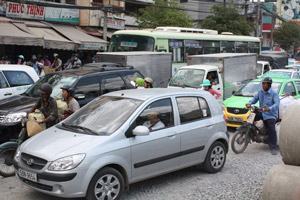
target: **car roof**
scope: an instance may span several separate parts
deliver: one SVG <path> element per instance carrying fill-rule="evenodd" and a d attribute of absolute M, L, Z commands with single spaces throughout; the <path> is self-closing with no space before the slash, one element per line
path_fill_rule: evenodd
<path fill-rule="evenodd" d="M 24 71 L 28 70 L 33 69 L 32 67 L 25 65 L 9 64 L 0 64 L 0 70 L 7 70 L 20 71 Z"/>
<path fill-rule="evenodd" d="M 100 68 L 92 67 L 86 67 L 82 68 L 82 67 L 78 69 L 76 69 L 66 70 L 57 72 L 53 72 L 59 74 L 66 76 L 83 76 L 96 73 L 103 73 L 116 72 L 133 71 L 138 71 L 134 69 L 131 69 L 124 67 L 125 68 L 121 67 L 98 67 Z"/>
<path fill-rule="evenodd" d="M 125 97 L 130 98 L 137 99 L 145 101 L 146 100 L 175 95 L 183 95 L 192 96 L 199 95 L 204 96 L 208 95 L 208 93 L 200 89 L 180 88 L 152 88 L 150 89 L 138 89 L 122 90 L 105 94 L 105 96 Z"/>

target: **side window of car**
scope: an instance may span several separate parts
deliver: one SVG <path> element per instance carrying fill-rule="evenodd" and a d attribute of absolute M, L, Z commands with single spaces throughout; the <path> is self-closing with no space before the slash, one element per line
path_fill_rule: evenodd
<path fill-rule="evenodd" d="M 131 81 L 135 81 L 136 78 L 143 78 L 143 76 L 139 73 L 135 71 L 129 71 L 131 72 L 127 72 L 122 75 L 123 78 L 127 84 L 130 84 Z"/>
<path fill-rule="evenodd" d="M 140 115 L 136 120 L 136 126 L 142 125 L 147 127 L 150 131 L 154 131 L 174 126 L 174 119 L 172 103 L 170 98 L 165 98 L 167 99 L 158 100 L 152 103 L 148 106 L 146 108 Z"/>
<path fill-rule="evenodd" d="M 101 85 L 102 94 L 107 94 L 105 93 L 121 90 L 126 89 L 126 86 L 123 80 L 120 76 L 116 75 L 109 75 L 111 76 L 106 76 L 102 78 Z"/>
<path fill-rule="evenodd" d="M 292 82 L 288 82 L 290 83 L 287 83 L 285 87 L 283 92 L 285 93 L 283 94 L 288 94 L 292 96 L 295 96 L 296 95 L 296 91 L 294 86 Z"/>
<path fill-rule="evenodd" d="M 75 96 L 78 95 L 84 95 L 85 98 L 95 98 L 99 96 L 100 92 L 100 78 L 97 76 L 94 76 L 90 77 L 85 77 L 80 79 L 77 84 L 75 88 Z"/>
<path fill-rule="evenodd" d="M 217 71 L 211 71 L 207 73 L 207 78 L 206 79 L 210 80 L 212 84 L 219 84 L 219 80 Z"/>
<path fill-rule="evenodd" d="M 179 111 L 180 118 L 181 124 L 187 123 L 199 120 L 210 116 L 210 112 L 207 104 L 205 100 L 201 98 L 193 97 L 179 97 L 177 98 L 176 98 Z"/>
<path fill-rule="evenodd" d="M 11 87 L 15 87 L 20 86 L 33 84 L 34 82 L 30 76 L 25 72 L 21 71 L 3 71 L 4 74 Z"/>
<path fill-rule="evenodd" d="M 296 72 L 294 73 L 292 78 L 295 79 L 299 79 L 300 77 L 298 72 Z"/>
<path fill-rule="evenodd" d="M 300 92 L 300 81 L 295 81 L 296 88 L 298 92 L 299 94 Z"/>
<path fill-rule="evenodd" d="M 9 87 L 9 86 L 3 74 L 2 73 L 1 71 L 0 73 L 0 88 L 5 88 Z"/>

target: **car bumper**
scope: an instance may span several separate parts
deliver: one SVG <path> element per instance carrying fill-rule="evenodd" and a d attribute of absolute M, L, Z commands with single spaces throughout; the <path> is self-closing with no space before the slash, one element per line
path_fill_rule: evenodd
<path fill-rule="evenodd" d="M 40 192 L 48 194 L 53 196 L 65 198 L 77 198 L 84 197 L 86 192 L 83 188 L 84 183 L 82 182 L 84 179 L 84 173 L 80 174 L 75 172 L 54 173 L 46 172 L 38 170 L 34 170 L 22 165 L 21 163 L 16 163 L 15 161 L 14 165 L 17 171 L 20 169 L 37 174 L 37 182 L 25 179 L 21 177 L 16 172 L 16 177 L 22 182 L 28 186 Z"/>
<path fill-rule="evenodd" d="M 226 108 L 224 111 L 224 117 L 226 124 L 226 126 L 236 128 L 240 127 L 241 125 L 247 121 L 248 117 L 249 116 L 251 112 L 250 111 L 245 114 L 235 114 L 227 112 Z"/>

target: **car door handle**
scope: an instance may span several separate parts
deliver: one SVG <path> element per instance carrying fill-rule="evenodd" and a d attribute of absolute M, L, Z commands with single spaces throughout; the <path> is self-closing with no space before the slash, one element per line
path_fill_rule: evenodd
<path fill-rule="evenodd" d="M 212 128 L 214 126 L 212 125 L 209 125 L 205 126 L 205 128 Z"/>
<path fill-rule="evenodd" d="M 172 139 L 176 138 L 176 135 L 172 135 L 168 136 L 168 138 Z"/>
<path fill-rule="evenodd" d="M 13 94 L 12 93 L 5 93 L 4 96 L 8 96 Z"/>

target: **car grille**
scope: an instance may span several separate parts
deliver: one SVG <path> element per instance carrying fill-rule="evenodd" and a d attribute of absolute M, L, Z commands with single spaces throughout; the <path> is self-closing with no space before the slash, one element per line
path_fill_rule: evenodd
<path fill-rule="evenodd" d="M 248 111 L 248 109 L 240 108 L 234 108 L 228 107 L 227 110 L 227 112 L 234 114 L 246 114 Z"/>
<path fill-rule="evenodd" d="M 47 163 L 47 160 L 42 159 L 25 153 L 22 153 L 21 155 L 21 159 L 24 164 L 29 167 L 33 169 L 39 170 L 43 168 Z"/>
<path fill-rule="evenodd" d="M 53 187 L 51 186 L 39 183 L 30 181 L 30 180 L 23 179 L 21 178 L 22 181 L 31 186 L 39 189 L 49 191 L 53 191 Z"/>

